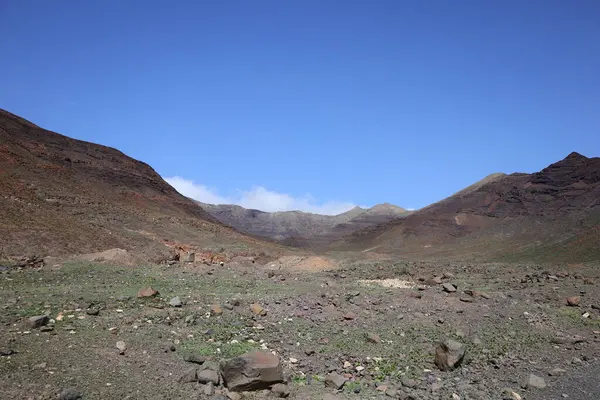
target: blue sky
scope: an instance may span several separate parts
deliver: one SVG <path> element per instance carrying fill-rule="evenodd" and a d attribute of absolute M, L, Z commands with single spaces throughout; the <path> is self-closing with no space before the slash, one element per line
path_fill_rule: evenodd
<path fill-rule="evenodd" d="M 188 1 L 118 0 L 84 1 L 0 0 L 0 106 L 48 129 L 81 139 L 116 147 L 131 156 L 147 162 L 185 194 L 211 202 L 232 202 L 269 211 L 295 208 L 334 214 L 356 204 L 370 206 L 384 201 L 415 209 L 439 200 L 494 172 L 534 172 L 576 150 L 587 156 L 600 156 L 600 1 L 510 0 L 495 1 L 323 0 Z"/>

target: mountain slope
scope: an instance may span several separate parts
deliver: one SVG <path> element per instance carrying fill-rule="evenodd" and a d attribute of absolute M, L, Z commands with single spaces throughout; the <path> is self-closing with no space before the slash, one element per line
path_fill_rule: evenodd
<path fill-rule="evenodd" d="M 240 231 L 271 238 L 278 240 L 298 240 L 316 238 L 325 240 L 366 227 L 406 215 L 408 211 L 402 208 L 386 203 L 367 209 L 356 207 L 344 213 L 333 216 L 308 213 L 298 211 L 270 212 L 248 209 L 235 205 L 216 205 L 200 203 L 201 207 L 218 220 L 227 225 L 231 226 Z"/>
<path fill-rule="evenodd" d="M 41 128 L 6 111 L 0 110 L 0 232 L 0 248 L 4 254 L 23 254 L 58 255 L 99 251 L 111 248 L 118 248 L 156 255 L 167 249 L 162 243 L 167 241 L 206 246 L 228 243 L 252 246 L 260 242 L 224 226 L 191 200 L 183 196 L 168 184 L 147 164 L 133 159 L 115 149 L 70 138 Z"/>
<path fill-rule="evenodd" d="M 540 260 L 600 260 L 599 234 L 600 218 L 600 158 L 588 158 L 572 152 L 568 157 L 536 173 L 530 174 L 517 173 L 509 175 L 497 174 L 450 197 L 420 210 L 404 218 L 356 232 L 333 245 L 332 249 L 364 249 L 376 247 L 378 251 L 411 254 L 446 256 L 486 256 L 502 259 L 534 258 Z"/>

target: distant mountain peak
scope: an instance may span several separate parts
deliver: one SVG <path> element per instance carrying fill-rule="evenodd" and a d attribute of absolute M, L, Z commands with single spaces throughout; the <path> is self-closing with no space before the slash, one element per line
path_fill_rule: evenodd
<path fill-rule="evenodd" d="M 564 159 L 567 160 L 588 160 L 588 157 L 585 156 L 577 152 L 572 152 Z"/>

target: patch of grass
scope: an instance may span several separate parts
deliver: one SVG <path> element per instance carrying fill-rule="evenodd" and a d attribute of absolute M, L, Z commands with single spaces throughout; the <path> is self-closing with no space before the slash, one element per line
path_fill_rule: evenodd
<path fill-rule="evenodd" d="M 600 328 L 600 319 L 596 318 L 583 318 L 581 309 L 577 307 L 562 307 L 557 310 L 557 314 L 561 320 L 566 321 L 567 323 L 581 327 L 592 328 Z"/>
<path fill-rule="evenodd" d="M 47 309 L 42 306 L 38 305 L 34 306 L 31 306 L 19 309 L 17 313 L 18 317 L 29 317 L 43 315 L 46 311 Z"/>
<path fill-rule="evenodd" d="M 291 379 L 292 384 L 300 386 L 304 386 L 308 383 L 307 382 L 306 376 L 298 375 L 294 375 Z"/>
<path fill-rule="evenodd" d="M 347 392 L 353 393 L 356 390 L 362 391 L 363 387 L 363 383 L 360 381 L 348 381 L 344 386 L 344 390 Z"/>

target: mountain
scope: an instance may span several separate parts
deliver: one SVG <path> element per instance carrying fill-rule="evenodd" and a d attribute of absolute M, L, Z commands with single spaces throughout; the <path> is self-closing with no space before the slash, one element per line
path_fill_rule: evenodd
<path fill-rule="evenodd" d="M 299 241 L 327 241 L 344 234 L 376 224 L 388 221 L 409 214 L 407 210 L 387 203 L 378 205 L 368 209 L 357 207 L 338 215 L 333 216 L 308 213 L 298 211 L 268 212 L 244 208 L 236 205 L 219 205 L 207 204 L 198 202 L 203 208 L 219 221 L 240 231 L 281 241 L 291 245 Z"/>
<path fill-rule="evenodd" d="M 551 165 L 536 173 L 494 174 L 475 184 L 449 197 L 402 218 L 354 232 L 331 245 L 329 249 L 344 250 L 357 250 L 374 249 L 378 252 L 386 252 L 409 255 L 452 257 L 486 257 L 501 260 L 513 260 L 528 259 L 545 261 L 558 260 L 573 262 L 595 260 L 600 260 L 600 158 L 589 158 L 577 153 L 571 153 L 564 159 Z"/>
<path fill-rule="evenodd" d="M 4 255 L 59 255 L 94 252 L 118 247 L 153 258 L 161 256 L 168 248 L 166 244 L 180 243 L 197 246 L 222 246 L 249 248 L 268 248 L 266 243 L 239 233 L 219 222 L 194 202 L 180 194 L 168 184 L 148 165 L 132 158 L 113 148 L 73 139 L 41 128 L 4 110 L 0 110 L 0 222 L 0 252 Z"/>

